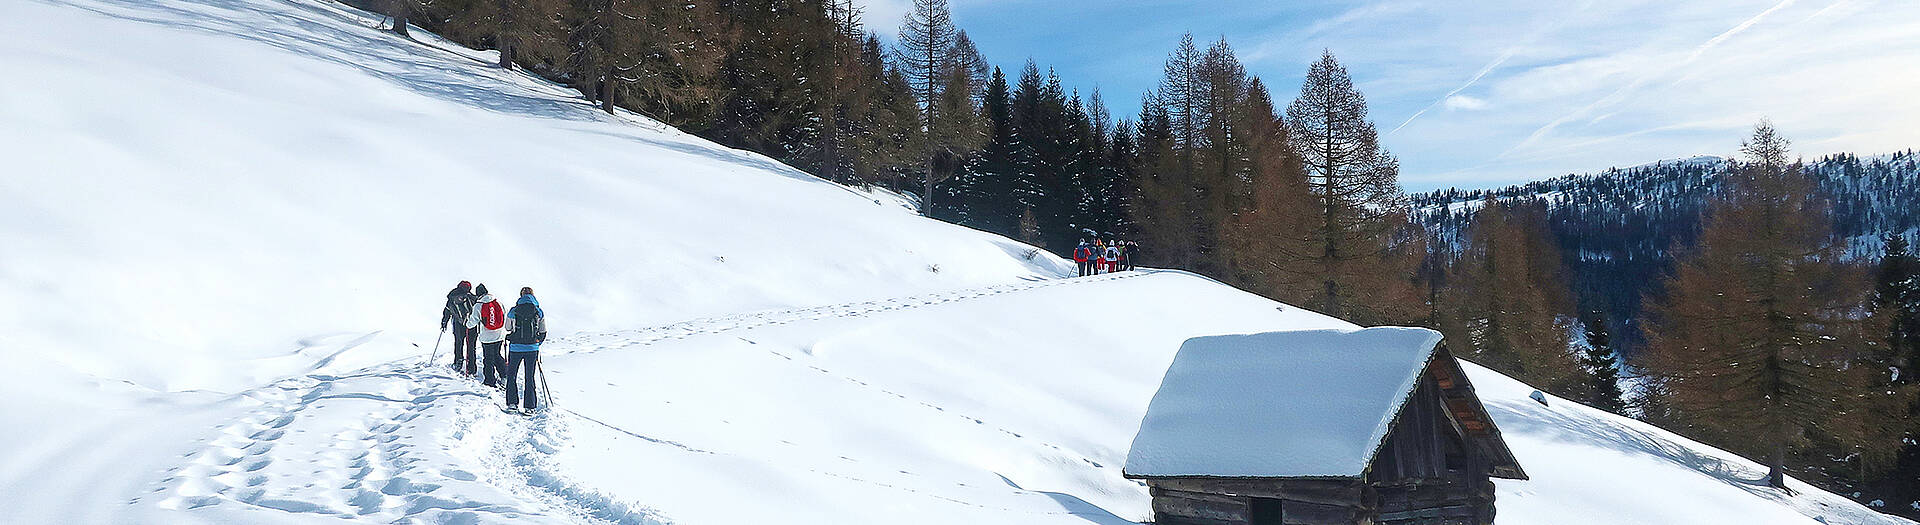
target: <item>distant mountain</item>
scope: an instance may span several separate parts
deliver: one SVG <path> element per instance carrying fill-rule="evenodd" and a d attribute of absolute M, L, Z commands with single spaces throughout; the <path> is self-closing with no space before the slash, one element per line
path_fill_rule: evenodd
<path fill-rule="evenodd" d="M 1460 246 L 1472 217 L 1486 199 L 1540 200 L 1548 205 L 1550 225 L 1572 274 L 1582 312 L 1605 311 L 1630 349 L 1638 338 L 1637 331 L 1629 330 L 1647 293 L 1657 288 L 1660 276 L 1671 268 L 1673 251 L 1692 244 L 1708 201 L 1719 190 L 1729 159 L 1712 156 L 1698 156 L 1588 174 L 1570 175 L 1492 190 L 1445 189 L 1411 196 L 1415 220 L 1425 226 L 1436 241 L 1436 250 Z M 1807 162 L 1807 173 L 1830 200 L 1834 235 L 1847 240 L 1851 257 L 1862 258 L 1879 254 L 1880 236 L 1891 231 L 1909 235 L 1920 229 L 1920 153 L 1911 150 L 1868 157 L 1842 153 Z"/>

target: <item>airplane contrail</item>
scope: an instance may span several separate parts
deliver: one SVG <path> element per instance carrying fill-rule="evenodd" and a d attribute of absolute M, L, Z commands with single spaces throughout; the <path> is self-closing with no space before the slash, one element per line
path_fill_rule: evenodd
<path fill-rule="evenodd" d="M 1642 75 L 1628 84 L 1589 104 L 1575 111 L 1556 119 L 1537 129 L 1520 142 L 1495 157 L 1496 160 L 1504 158 L 1519 150 L 1529 146 L 1559 126 L 1578 118 L 1584 117 L 1599 108 L 1614 104 L 1626 98 L 1628 94 L 1649 82 L 1654 78 L 1691 64 L 1706 52 L 1728 39 L 1752 27 L 1768 16 L 1793 4 L 1797 0 L 1783 0 L 1771 7 L 1698 45 L 1685 59 L 1668 65 L 1653 73 Z"/>

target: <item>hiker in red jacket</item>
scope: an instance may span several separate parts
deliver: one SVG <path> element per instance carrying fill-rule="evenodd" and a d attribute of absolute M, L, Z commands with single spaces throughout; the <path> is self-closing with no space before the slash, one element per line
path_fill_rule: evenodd
<path fill-rule="evenodd" d="M 505 371 L 505 358 L 502 353 L 507 331 L 505 310 L 498 300 L 491 295 L 483 283 L 476 287 L 479 304 L 477 310 L 480 320 L 478 328 L 478 339 L 482 347 L 483 384 L 492 387 L 497 387 Z"/>

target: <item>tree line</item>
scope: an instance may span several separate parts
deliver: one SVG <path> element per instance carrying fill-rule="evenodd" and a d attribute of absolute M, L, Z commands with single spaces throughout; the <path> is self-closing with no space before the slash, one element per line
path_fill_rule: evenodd
<path fill-rule="evenodd" d="M 1193 269 L 1277 297 L 1366 323 L 1401 322 L 1420 309 L 1416 287 L 1400 278 L 1419 266 L 1424 238 L 1408 226 L 1396 161 L 1380 145 L 1360 92 L 1330 52 L 1313 65 L 1293 102 L 1279 107 L 1265 83 L 1249 73 L 1224 40 L 1201 46 L 1188 34 L 1163 64 L 1164 78 L 1131 116 L 1116 116 L 1097 89 L 1083 95 L 1031 60 L 1012 73 L 990 65 L 952 18 L 945 0 L 916 0 L 891 47 L 864 28 L 861 11 L 848 0 L 358 0 L 389 14 L 396 32 L 415 22 L 470 46 L 499 50 L 499 67 L 522 68 L 576 88 L 603 109 L 627 108 L 725 145 L 760 152 L 824 178 L 844 183 L 884 185 L 919 198 L 921 211 L 930 216 L 1023 240 L 1055 253 L 1066 253 L 1084 236 L 1124 237 L 1141 240 L 1143 263 Z"/>
<path fill-rule="evenodd" d="M 1084 95 L 1030 60 L 1010 74 L 986 61 L 943 0 L 916 0 L 891 47 L 866 29 L 851 0 L 361 0 L 379 2 L 400 32 L 411 19 L 470 46 L 500 50 L 499 67 L 522 68 L 577 88 L 603 109 L 627 108 L 726 145 L 759 152 L 837 183 L 884 185 L 916 197 L 929 216 L 1012 237 L 1061 254 L 1089 235 L 1140 241 L 1139 264 L 1189 269 L 1263 295 L 1365 325 L 1402 324 L 1439 328 L 1457 354 L 1565 397 L 1668 425 L 1683 433 L 1767 462 L 1775 485 L 1789 468 L 1827 486 L 1884 492 L 1914 489 L 1888 480 L 1920 471 L 1913 433 L 1916 362 L 1920 362 L 1920 268 L 1900 238 L 1888 237 L 1883 262 L 1843 258 L 1826 223 L 1828 201 L 1808 185 L 1802 164 L 1788 160 L 1785 140 L 1763 124 L 1723 176 L 1734 185 L 1705 206 L 1699 229 L 1674 234 L 1679 263 L 1646 298 L 1648 322 L 1622 323 L 1619 310 L 1582 305 L 1553 229 L 1556 209 L 1537 197 L 1489 195 L 1441 236 L 1418 216 L 1399 184 L 1398 160 L 1381 145 L 1363 95 L 1331 51 L 1310 65 L 1297 93 L 1284 106 L 1223 39 L 1202 46 L 1187 34 L 1167 54 L 1160 83 L 1131 114 L 1116 117 L 1097 88 Z M 1614 349 L 1620 339 L 1645 339 L 1645 350 L 1625 360 Z"/>
<path fill-rule="evenodd" d="M 1641 323 L 1631 328 L 1645 343 L 1625 360 L 1612 351 L 1614 322 L 1605 311 L 1579 309 L 1554 233 L 1548 198 L 1539 193 L 1485 198 L 1456 237 L 1436 240 L 1426 274 L 1433 322 L 1463 356 L 1554 393 L 1645 420 L 1758 461 L 1769 468 L 1763 483 L 1784 489 L 1786 473 L 1862 501 L 1920 501 L 1920 489 L 1910 482 L 1920 475 L 1920 380 L 1920 264 L 1904 231 L 1875 238 L 1878 256 L 1859 256 L 1858 241 L 1836 233 L 1835 193 L 1823 189 L 1789 150 L 1789 141 L 1764 120 L 1741 146 L 1742 158 L 1719 164 L 1712 176 L 1718 186 L 1700 204 L 1695 229 L 1675 233 L 1665 252 L 1672 262 L 1647 287 Z"/>

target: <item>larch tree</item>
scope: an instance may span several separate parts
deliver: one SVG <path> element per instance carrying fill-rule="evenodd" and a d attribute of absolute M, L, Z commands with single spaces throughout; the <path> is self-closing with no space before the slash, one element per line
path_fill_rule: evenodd
<path fill-rule="evenodd" d="M 984 89 L 984 79 L 976 78 L 974 63 L 985 64 L 955 26 L 946 0 L 914 0 L 912 9 L 904 16 L 899 33 L 896 55 L 901 72 L 906 76 L 921 107 L 921 121 L 926 149 L 922 177 L 921 210 L 924 216 L 934 213 L 934 189 L 937 184 L 953 176 L 958 158 L 983 142 L 974 119 L 959 114 L 954 99 L 963 97 L 971 101 L 976 89 Z M 965 87 L 963 92 L 949 96 L 949 91 Z M 972 57 L 958 57 L 962 53 L 972 53 Z M 970 102 L 966 107 L 970 113 L 974 109 Z"/>
<path fill-rule="evenodd" d="M 1809 444 L 1812 436 L 1880 449 L 1895 444 L 1863 441 L 1867 420 L 1863 395 L 1873 372 L 1848 363 L 1876 351 L 1877 341 L 1868 335 L 1871 318 L 1861 315 L 1868 295 L 1864 278 L 1839 265 L 1840 249 L 1827 223 L 1827 206 L 1801 171 L 1800 163 L 1789 159 L 1788 141 L 1763 120 L 1740 148 L 1746 158 L 1726 173 L 1726 186 L 1709 206 L 1697 244 L 1680 258 L 1662 296 L 1652 298 L 1643 363 L 1668 414 L 1683 432 L 1763 461 L 1768 467 L 1767 482 L 1783 489 L 1792 450 Z"/>
<path fill-rule="evenodd" d="M 1400 277 L 1411 274 L 1413 268 L 1394 268 L 1387 263 L 1409 258 L 1388 253 L 1405 210 L 1404 196 L 1398 183 L 1398 162 L 1379 144 L 1377 130 L 1367 118 L 1367 104 L 1346 70 L 1329 51 L 1310 67 L 1299 94 L 1286 111 L 1292 145 L 1306 170 L 1311 190 L 1315 193 L 1318 223 L 1313 230 L 1321 248 L 1308 259 L 1286 267 L 1291 271 L 1312 273 L 1321 282 L 1312 305 L 1325 314 L 1368 321 L 1392 321 L 1395 316 L 1384 312 L 1403 306 L 1395 303 L 1403 296 L 1417 297 L 1411 290 L 1398 290 Z"/>
<path fill-rule="evenodd" d="M 1583 374 L 1571 348 L 1572 304 L 1561 259 L 1545 224 L 1546 208 L 1540 201 L 1487 201 L 1474 217 L 1465 246 L 1449 280 L 1451 297 L 1445 301 L 1451 322 L 1444 324 L 1451 347 L 1465 357 L 1556 394 L 1578 398 L 1584 393 Z"/>
<path fill-rule="evenodd" d="M 1231 280 L 1262 294 L 1283 300 L 1299 300 L 1303 290 L 1310 290 L 1319 283 L 1303 281 L 1300 273 L 1281 271 L 1283 261 L 1304 259 L 1316 247 L 1312 235 L 1314 201 L 1298 159 L 1291 150 L 1285 123 L 1279 118 L 1265 85 L 1257 78 L 1250 82 L 1245 111 L 1239 112 L 1249 167 L 1244 196 L 1239 196 L 1247 205 L 1229 216 L 1223 230 L 1228 257 L 1227 266 Z"/>

